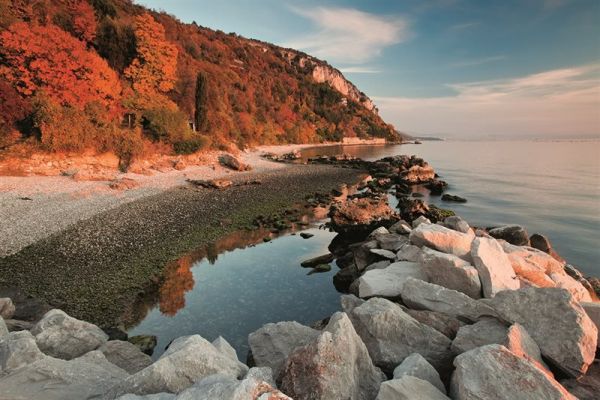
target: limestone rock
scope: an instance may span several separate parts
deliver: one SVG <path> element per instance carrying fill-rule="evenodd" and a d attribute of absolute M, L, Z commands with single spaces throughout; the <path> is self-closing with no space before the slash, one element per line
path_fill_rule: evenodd
<path fill-rule="evenodd" d="M 529 246 L 529 239 L 527 231 L 522 226 L 516 225 L 508 225 L 488 230 L 488 233 L 493 237 L 497 239 L 502 239 L 506 241 L 511 244 L 519 246 Z"/>
<path fill-rule="evenodd" d="M 245 379 L 252 378 L 265 382 L 274 387 L 276 387 L 275 380 L 273 376 L 273 371 L 268 367 L 252 367 L 248 372 Z"/>
<path fill-rule="evenodd" d="M 64 312 L 60 310 L 55 309 L 47 312 L 37 324 L 33 328 L 31 332 L 35 337 L 37 344 L 41 351 L 48 355 L 58 358 L 69 360 L 75 358 L 100 347 L 108 340 L 108 336 L 98 327 L 90 323 L 78 320 L 68 315 Z"/>
<path fill-rule="evenodd" d="M 383 382 L 376 400 L 451 400 L 430 383 L 426 381 L 412 376 L 406 375 L 398 379 L 395 379 Z"/>
<path fill-rule="evenodd" d="M 598 330 L 598 334 L 597 347 L 600 348 L 600 303 L 591 303 L 581 303 L 581 305 Z"/>
<path fill-rule="evenodd" d="M 19 332 L 12 332 L 6 336 L 3 340 L 0 340 L 0 373 L 6 374 L 6 373 L 32 363 L 46 357 L 38 348 L 34 338 L 29 331 L 21 331 Z"/>
<path fill-rule="evenodd" d="M 370 400 L 375 398 L 380 384 L 383 377 L 381 373 L 373 364 L 365 345 L 355 331 L 349 317 L 344 313 L 335 313 L 331 318 L 327 327 L 314 341 L 303 347 L 298 348 L 289 356 L 281 373 L 281 390 L 296 400 L 315 399 L 345 399 Z"/>
<path fill-rule="evenodd" d="M 460 328 L 453 342 L 451 347 L 454 354 L 460 354 L 476 348 L 490 344 L 506 344 L 508 328 L 505 324 L 493 318 L 485 318 L 472 325 L 466 325 Z"/>
<path fill-rule="evenodd" d="M 231 169 L 238 171 L 246 171 L 251 169 L 251 167 L 245 164 L 240 161 L 235 157 L 233 155 L 225 153 L 226 154 L 222 154 L 219 158 L 219 162 L 224 166 Z"/>
<path fill-rule="evenodd" d="M 403 310 L 418 321 L 435 329 L 449 338 L 454 339 L 459 329 L 467 323 L 461 321 L 456 318 L 444 313 L 427 310 L 415 310 L 406 308 Z"/>
<path fill-rule="evenodd" d="M 200 379 L 213 374 L 221 374 L 236 378 L 243 377 L 249 369 L 243 364 L 233 360 L 218 350 L 209 342 L 198 335 L 180 337 L 173 341 L 169 347 L 158 360 L 144 369 L 130 376 L 118 385 L 112 388 L 108 394 L 108 398 L 114 398 L 127 393 L 132 393 L 141 395 L 166 392 L 178 393 L 189 387 Z"/>
<path fill-rule="evenodd" d="M 402 297 L 403 302 L 409 307 L 416 309 L 424 309 L 444 313 L 459 318 L 464 318 L 475 322 L 483 316 L 496 316 L 494 309 L 481 301 L 475 300 L 460 292 L 445 288 L 441 286 L 415 279 L 408 279 L 403 286 Z"/>
<path fill-rule="evenodd" d="M 271 400 L 291 400 L 291 399 L 267 383 L 252 377 L 240 381 L 226 375 L 216 374 L 204 378 L 197 382 L 192 386 L 181 393 L 177 396 L 177 400 L 257 400 L 265 398 Z"/>
<path fill-rule="evenodd" d="M 471 252 L 474 264 L 479 274 L 484 297 L 489 298 L 493 297 L 499 292 L 503 290 L 515 290 L 519 288 L 520 284 L 513 269 L 509 259 L 498 242 L 494 239 L 477 237 L 473 242 Z"/>
<path fill-rule="evenodd" d="M 372 264 L 371 264 L 365 268 L 365 272 L 370 270 L 377 269 L 382 269 L 387 268 L 390 264 L 391 266 L 391 261 L 389 260 L 384 260 L 376 262 Z"/>
<path fill-rule="evenodd" d="M 212 342 L 212 344 L 216 349 L 220 351 L 225 355 L 232 359 L 232 360 L 239 361 L 237 354 L 234 348 L 221 336 L 220 336 Z"/>
<path fill-rule="evenodd" d="M 389 250 L 379 249 L 371 249 L 370 252 L 380 257 L 391 260 L 395 260 L 397 255 L 393 252 Z"/>
<path fill-rule="evenodd" d="M 543 360 L 541 354 L 539 347 L 522 325 L 515 323 L 509 327 L 504 345 L 514 354 L 527 360 L 542 370 L 550 374 L 548 367 Z"/>
<path fill-rule="evenodd" d="M 278 376 L 281 369 L 286 359 L 292 351 L 298 347 L 304 346 L 311 342 L 318 336 L 320 332 L 316 330 L 300 324 L 295 322 L 289 322 L 269 323 L 249 335 L 248 340 L 249 346 L 256 366 L 263 367 L 263 366 L 272 368 L 274 376 Z"/>
<path fill-rule="evenodd" d="M 349 315 L 353 309 L 361 305 L 366 301 L 355 296 L 353 295 L 342 295 L 340 299 L 341 307 L 342 307 L 342 311 Z"/>
<path fill-rule="evenodd" d="M 420 259 L 422 252 L 421 248 L 407 243 L 404 245 L 397 251 L 396 258 L 399 261 L 407 261 L 416 262 Z"/>
<path fill-rule="evenodd" d="M 453 254 L 468 261 L 471 261 L 471 244 L 474 238 L 473 232 L 467 233 L 463 233 L 452 230 L 437 224 L 421 224 L 410 233 L 409 238 L 412 243 L 418 246 L 426 246 L 449 254 Z"/>
<path fill-rule="evenodd" d="M 412 376 L 426 381 L 433 385 L 441 392 L 445 394 L 446 393 L 446 389 L 440 378 L 439 374 L 431 364 L 427 362 L 427 360 L 417 353 L 413 353 L 403 360 L 404 361 L 393 370 L 393 379 L 399 379 L 405 376 Z"/>
<path fill-rule="evenodd" d="M 567 290 L 555 288 L 535 288 L 531 287 L 513 291 L 504 291 L 499 293 L 492 299 L 487 301 L 504 321 L 521 324 L 527 331 L 538 345 L 543 355 L 556 366 L 570 376 L 577 377 L 583 374 L 594 359 L 599 331 L 581 306 L 576 302 Z"/>
<path fill-rule="evenodd" d="M 0 340 L 1 340 L 9 334 L 9 331 L 5 322 L 3 318 L 1 316 L 0 318 Z"/>
<path fill-rule="evenodd" d="M 427 248 L 423 248 L 421 258 L 421 264 L 428 277 L 428 281 L 465 294 L 472 298 L 476 299 L 481 298 L 481 284 L 478 272 L 471 264 L 456 256 Z"/>
<path fill-rule="evenodd" d="M 555 283 L 555 287 L 565 289 L 569 291 L 573 296 L 576 301 L 581 302 L 591 302 L 592 300 L 589 292 L 581 283 L 565 273 L 556 272 L 549 275 L 550 279 Z"/>
<path fill-rule="evenodd" d="M 131 374 L 133 374 L 147 367 L 152 364 L 152 359 L 141 351 L 138 347 L 126 341 L 113 340 L 107 342 L 98 349 L 103 353 L 107 360 Z"/>
<path fill-rule="evenodd" d="M 330 226 L 335 232 L 354 235 L 365 235 L 380 226 L 388 227 L 397 222 L 400 218 L 390 207 L 386 198 L 377 199 L 363 198 L 355 198 L 348 200 L 344 203 L 332 206 L 329 213 L 331 219 Z"/>
<path fill-rule="evenodd" d="M 505 400 L 524 399 L 555 400 L 574 399 L 559 383 L 527 361 L 517 356 L 501 345 L 494 344 L 477 348 L 462 354 L 455 358 L 454 363 L 456 369 L 452 377 L 450 389 L 450 395 L 454 400 L 489 399 Z"/>
<path fill-rule="evenodd" d="M 396 297 L 400 295 L 405 281 L 409 278 L 413 278 L 427 280 L 427 276 L 419 264 L 402 261 L 393 263 L 383 269 L 376 269 L 368 271 L 358 279 L 358 289 L 359 297 L 366 298 L 375 296 L 390 297 Z"/>
<path fill-rule="evenodd" d="M 389 231 L 393 233 L 397 233 L 402 235 L 406 235 L 410 233 L 412 229 L 412 228 L 406 221 L 402 220 L 400 220 L 389 228 Z"/>
<path fill-rule="evenodd" d="M 414 220 L 413 219 L 412 226 L 413 229 L 417 227 L 422 224 L 431 224 L 431 221 L 427 218 L 423 216 L 419 216 L 419 217 Z"/>
<path fill-rule="evenodd" d="M 451 360 L 450 347 L 451 341 L 445 336 L 436 330 L 426 325 L 420 323 L 405 312 L 396 304 L 381 298 L 373 298 L 353 309 L 350 316 L 357 332 L 367 347 L 374 363 L 388 373 L 392 372 L 396 366 L 411 354 L 416 352 L 420 354 L 435 367 L 444 369 L 448 367 Z"/>
<path fill-rule="evenodd" d="M 10 298 L 0 298 L 0 317 L 1 317 L 5 319 L 10 319 L 14 316 L 15 310 L 15 306 Z"/>
<path fill-rule="evenodd" d="M 83 356 L 68 361 L 46 356 L 35 362 L 15 370 L 0 379 L 0 391 L 2 398 L 11 399 L 46 400 L 87 399 L 98 398 L 113 386 L 129 376 L 126 372 L 106 360 L 102 353 L 98 351 L 91 351 Z"/>
<path fill-rule="evenodd" d="M 445 218 L 443 222 L 445 226 L 453 230 L 463 233 L 469 233 L 470 229 L 470 227 L 468 223 L 459 216 L 451 216 L 446 218 Z"/>

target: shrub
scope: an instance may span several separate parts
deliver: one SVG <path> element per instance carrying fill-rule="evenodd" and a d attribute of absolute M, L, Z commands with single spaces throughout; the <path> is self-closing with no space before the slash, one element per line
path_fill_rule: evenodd
<path fill-rule="evenodd" d="M 208 147 L 211 143 L 210 137 L 203 135 L 197 135 L 192 138 L 187 140 L 180 141 L 173 144 L 174 151 L 178 154 L 191 154 L 196 152 L 201 149 Z"/>
<path fill-rule="evenodd" d="M 188 124 L 188 119 L 184 113 L 178 110 L 173 110 L 164 108 L 154 108 L 143 111 L 142 116 L 142 124 L 147 134 L 155 141 L 162 141 L 168 143 L 174 143 L 184 141 L 190 139 L 193 134 Z"/>

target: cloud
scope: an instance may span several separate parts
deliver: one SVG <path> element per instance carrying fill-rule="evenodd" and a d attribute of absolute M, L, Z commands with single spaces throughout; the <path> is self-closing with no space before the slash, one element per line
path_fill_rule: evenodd
<path fill-rule="evenodd" d="M 449 31 L 461 31 L 465 30 L 481 25 L 481 23 L 479 22 L 468 22 L 464 23 L 458 24 L 453 25 L 448 28 Z"/>
<path fill-rule="evenodd" d="M 505 136 L 516 135 L 579 136 L 600 134 L 600 64 L 595 64 L 547 71 L 516 78 L 508 79 L 452 84 L 447 86 L 456 92 L 455 96 L 427 98 L 380 97 L 374 98 L 383 116 L 395 124 L 398 129 L 408 131 L 444 134 L 452 136 L 479 137 L 487 135 Z"/>
<path fill-rule="evenodd" d="M 476 66 L 506 59 L 506 56 L 502 55 L 497 55 L 499 56 L 493 56 L 477 59 L 467 60 L 450 64 L 450 67 L 456 68 L 459 67 L 465 67 Z"/>
<path fill-rule="evenodd" d="M 405 41 L 411 36 L 408 19 L 401 17 L 384 17 L 350 8 L 332 7 L 319 7 L 307 9 L 291 7 L 293 12 L 311 21 L 315 26 L 317 31 L 292 40 L 284 44 L 285 46 L 302 50 L 312 55 L 339 63 L 360 64 L 370 61 L 381 54 L 384 48 Z"/>
<path fill-rule="evenodd" d="M 365 66 L 354 66 L 350 67 L 344 67 L 340 68 L 341 73 L 346 73 L 351 74 L 349 73 L 362 74 L 376 74 L 382 72 L 379 70 L 371 67 Z"/>

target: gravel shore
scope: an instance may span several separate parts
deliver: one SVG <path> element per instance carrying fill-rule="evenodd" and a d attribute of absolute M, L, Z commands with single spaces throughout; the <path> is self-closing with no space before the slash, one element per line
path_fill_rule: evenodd
<path fill-rule="evenodd" d="M 222 190 L 199 189 L 188 185 L 174 187 L 170 189 L 145 187 L 146 193 L 124 193 L 114 201 L 85 199 L 81 205 L 74 199 L 68 199 L 69 207 L 60 204 L 61 195 L 56 195 L 50 203 L 59 205 L 60 211 L 49 213 L 47 208 L 36 209 L 34 201 L 20 200 L 29 207 L 26 222 L 34 227 L 38 218 L 37 229 L 43 231 L 39 240 L 27 239 L 31 243 L 16 253 L 0 258 L 0 286 L 16 286 L 29 294 L 43 299 L 77 317 L 102 325 L 114 325 L 128 305 L 151 282 L 159 277 L 165 264 L 190 250 L 211 242 L 226 234 L 249 226 L 257 215 L 272 215 L 292 206 L 314 192 L 327 192 L 343 183 L 356 183 L 361 171 L 326 166 L 277 164 L 264 169 L 258 168 L 251 172 L 230 174 L 228 178 L 235 182 L 260 179 L 263 184 L 238 186 Z M 78 215 L 63 223 L 69 226 L 64 230 L 54 225 L 61 216 L 68 220 L 71 212 Z M 15 207 L 12 214 L 2 205 L 4 217 L 17 221 Z M 3 229 L 2 244 L 10 233 Z M 100 207 L 107 207 L 106 211 L 95 213 Z M 23 239 L 12 248 L 24 245 Z M 87 212 L 95 215 L 82 219 Z M 94 213 L 80 208 L 93 209 Z"/>

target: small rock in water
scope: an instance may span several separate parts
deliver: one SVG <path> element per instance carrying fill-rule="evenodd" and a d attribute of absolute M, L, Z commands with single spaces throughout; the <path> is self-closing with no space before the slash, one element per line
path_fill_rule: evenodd
<path fill-rule="evenodd" d="M 462 203 L 466 203 L 467 201 L 468 200 L 464 198 L 456 195 L 447 194 L 443 194 L 441 198 L 442 201 L 453 202 Z"/>
<path fill-rule="evenodd" d="M 529 240 L 531 247 L 535 248 L 549 254 L 552 247 L 549 240 L 546 236 L 536 233 L 531 236 Z"/>
<path fill-rule="evenodd" d="M 506 241 L 511 244 L 518 246 L 529 246 L 529 239 L 527 231 L 522 226 L 516 225 L 508 225 L 506 226 L 499 227 L 489 230 L 488 232 L 491 236 L 497 239 L 502 239 Z"/>
<path fill-rule="evenodd" d="M 327 264 L 331 263 L 334 259 L 335 258 L 333 254 L 329 253 L 310 259 L 306 260 L 301 263 L 301 266 L 305 268 L 313 268 L 321 264 Z"/>
<path fill-rule="evenodd" d="M 305 232 L 301 232 L 300 235 L 303 239 L 308 239 L 314 237 L 314 234 L 309 233 Z"/>
<path fill-rule="evenodd" d="M 316 266 L 310 271 L 309 271 L 308 275 L 311 275 L 317 273 L 329 272 L 331 269 L 331 265 L 329 264 L 320 264 Z"/>

